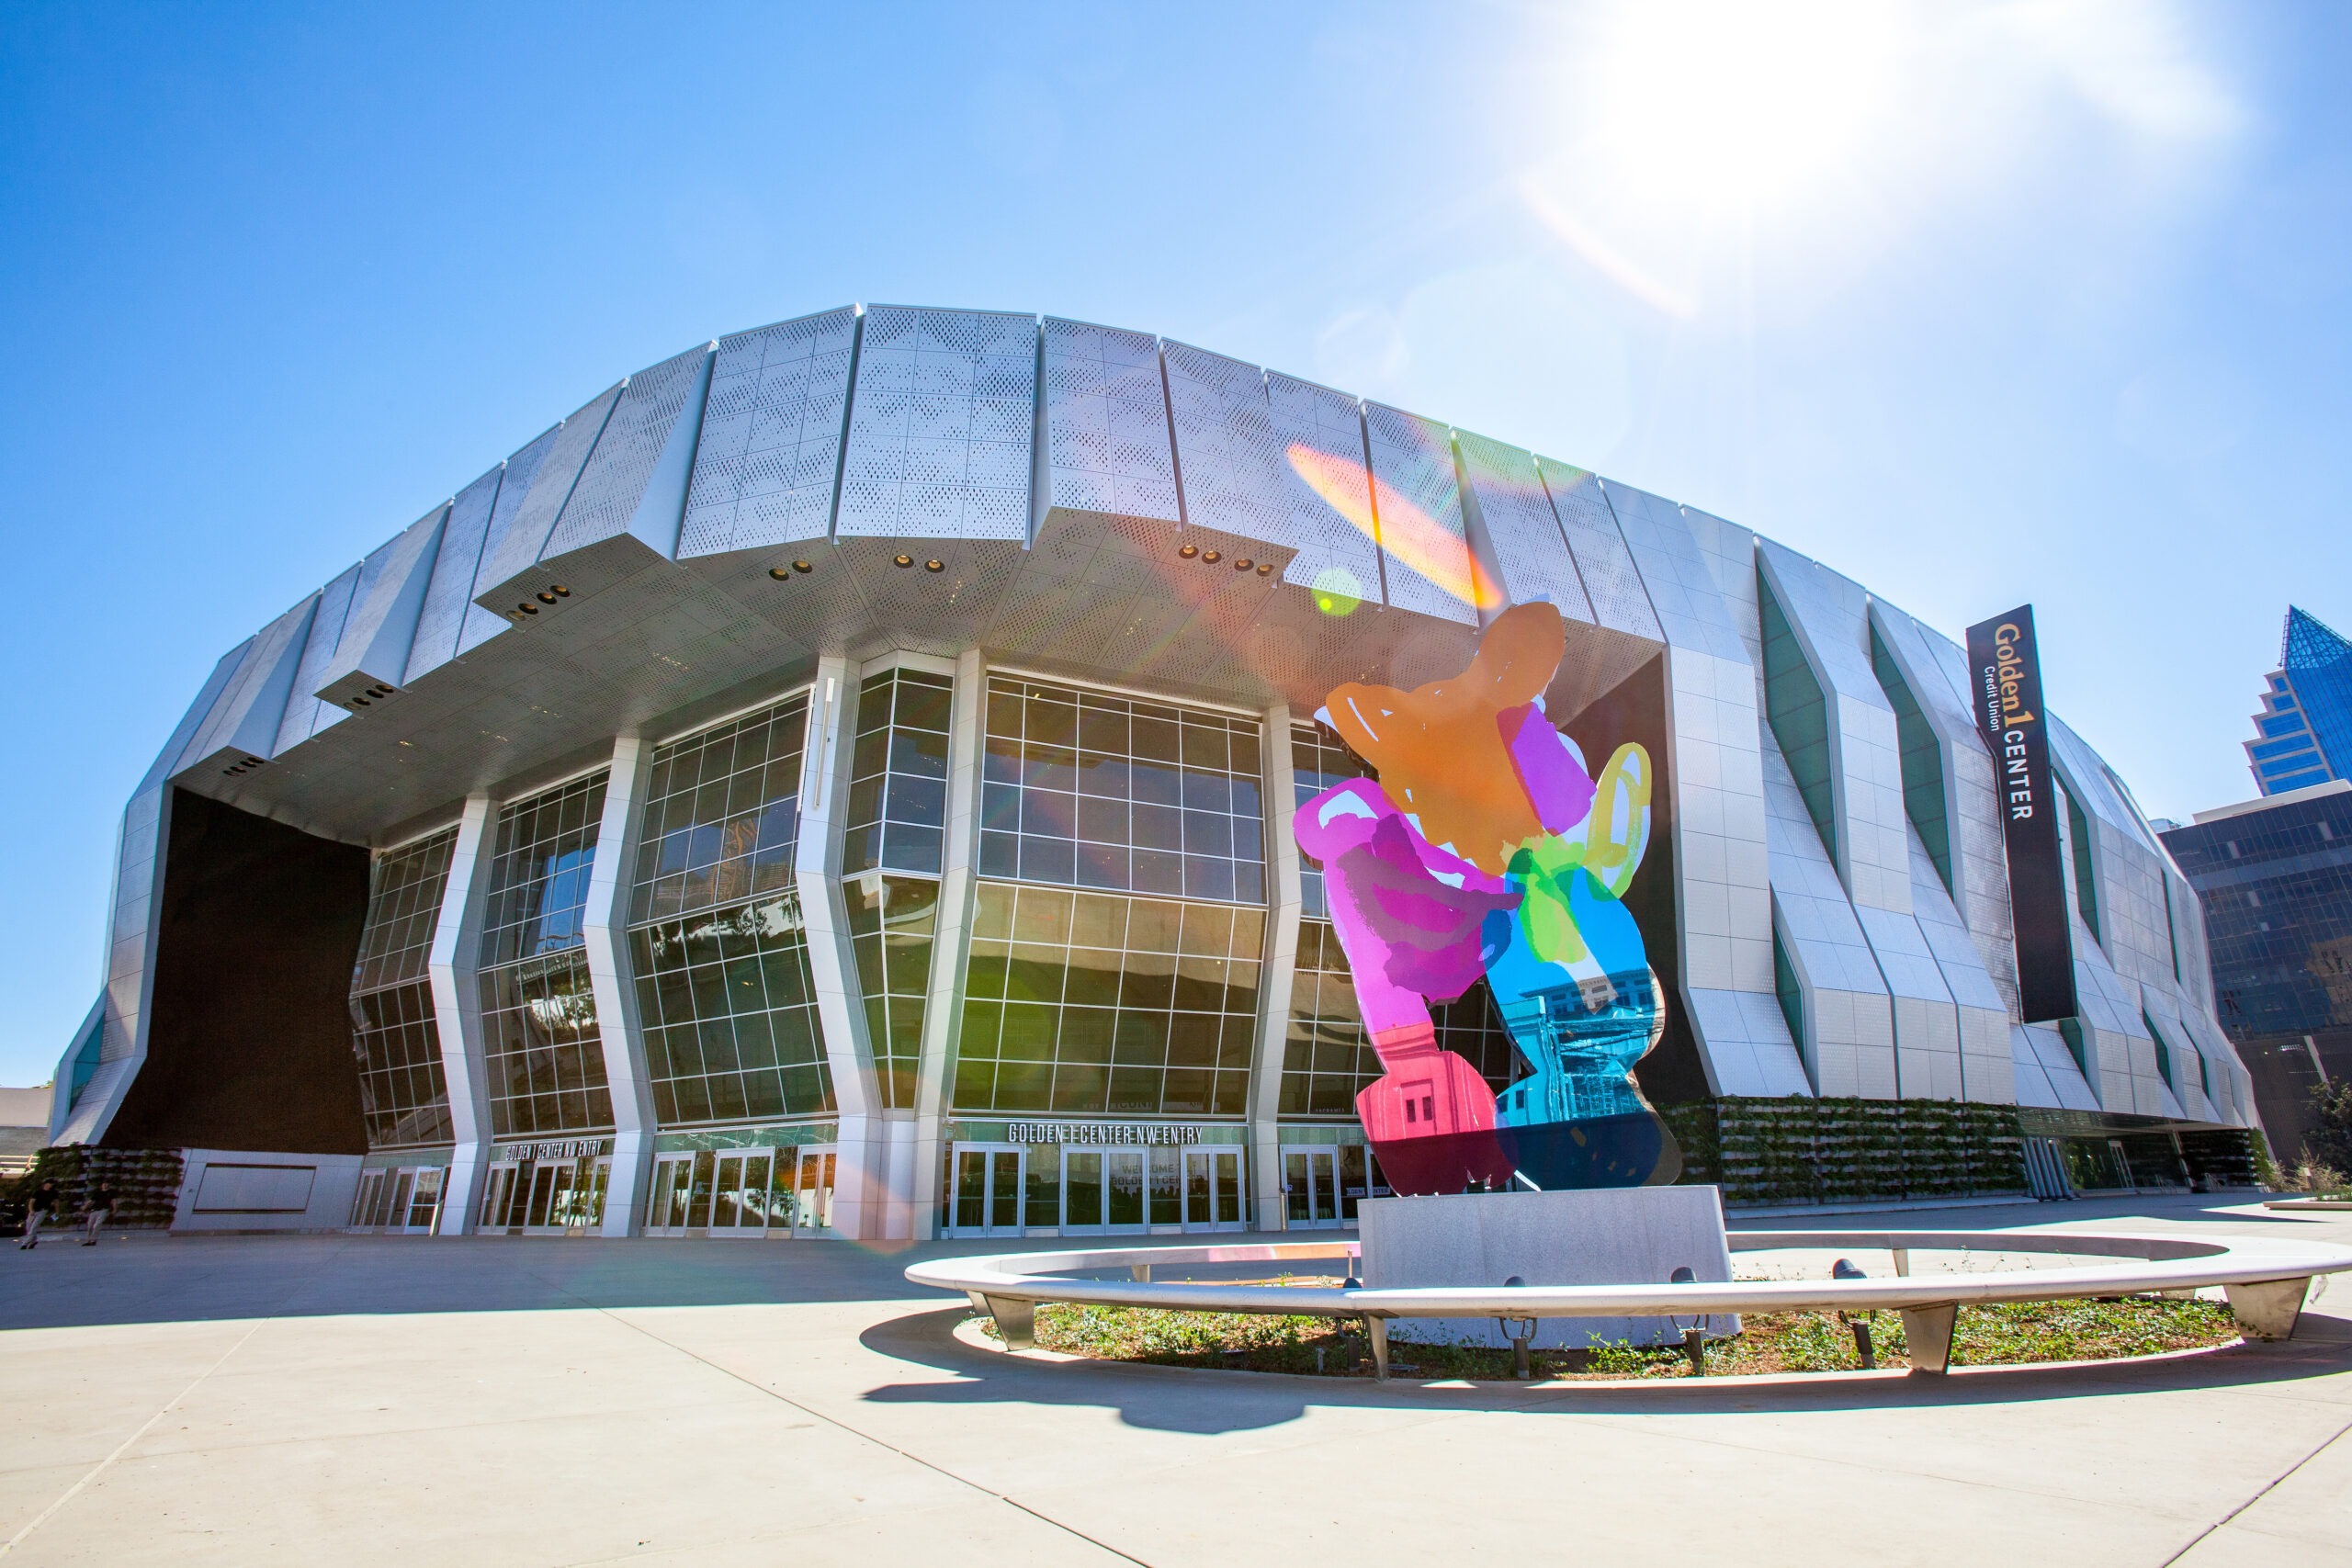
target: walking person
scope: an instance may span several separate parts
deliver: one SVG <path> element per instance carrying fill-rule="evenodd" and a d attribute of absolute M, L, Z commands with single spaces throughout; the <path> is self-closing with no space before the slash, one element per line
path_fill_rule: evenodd
<path fill-rule="evenodd" d="M 92 1247 L 96 1245 L 100 1230 L 109 1217 L 117 1200 L 117 1194 L 110 1182 L 101 1178 L 92 1197 L 85 1219 L 82 1246 Z"/>
<path fill-rule="evenodd" d="M 38 1235 L 45 1220 L 53 1219 L 61 1197 L 55 1180 L 44 1179 L 40 1184 L 28 1204 L 20 1249 L 31 1249 L 37 1247 Z"/>

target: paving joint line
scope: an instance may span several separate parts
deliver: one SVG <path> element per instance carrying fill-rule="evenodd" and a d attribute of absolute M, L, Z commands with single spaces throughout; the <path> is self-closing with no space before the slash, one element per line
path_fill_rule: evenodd
<path fill-rule="evenodd" d="M 146 1420 L 66 1491 L 0 1546 L 0 1557 L 4 1557 L 51 1519 L 120 1460 L 126 1452 L 166 1416 L 174 1412 L 273 1318 L 255 1319 L 237 1340 L 189 1384 Z"/>
<path fill-rule="evenodd" d="M 793 1398 L 662 1336 L 611 1309 L 582 1297 L 567 1286 L 552 1281 L 557 1289 L 594 1311 L 762 1394 L 865 1442 L 872 1444 L 981 1495 L 996 1500 L 1113 1556 L 1143 1568 L 1153 1568 L 1148 1560 L 1132 1555 L 1014 1498 Z"/>
<path fill-rule="evenodd" d="M 2171 1568 L 2201 1543 L 2265 1497 L 2352 1430 L 2352 1421 L 2348 1423 L 2235 1507 L 2208 1526 L 2164 1561 L 2160 1568 Z"/>

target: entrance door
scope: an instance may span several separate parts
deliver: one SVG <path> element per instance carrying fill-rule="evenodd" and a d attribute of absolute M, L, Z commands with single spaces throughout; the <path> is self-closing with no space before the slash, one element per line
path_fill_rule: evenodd
<path fill-rule="evenodd" d="M 718 1150 L 716 1161 L 714 1205 L 709 1230 L 711 1235 L 755 1236 L 763 1234 L 769 1223 L 769 1201 L 775 1151 L 771 1148 Z"/>
<path fill-rule="evenodd" d="M 695 1156 L 691 1154 L 656 1156 L 646 1224 L 648 1234 L 684 1235 L 687 1226 Z"/>
<path fill-rule="evenodd" d="M 1148 1229 L 1146 1150 L 1137 1148 L 1106 1150 L 1104 1156 L 1105 1230 L 1142 1232 Z"/>
<path fill-rule="evenodd" d="M 409 1202 L 404 1213 L 396 1209 L 394 1213 L 395 1221 L 412 1234 L 430 1234 L 439 1216 L 445 1172 L 441 1167 L 423 1167 L 415 1169 Z"/>
<path fill-rule="evenodd" d="M 1021 1201 L 1023 1154 L 1018 1147 L 957 1145 L 955 1151 L 954 1187 L 949 1228 L 953 1234 L 977 1235 L 1019 1235 L 1022 1229 Z"/>
<path fill-rule="evenodd" d="M 372 1169 L 363 1172 L 356 1197 L 350 1224 L 354 1227 L 369 1227 L 379 1223 L 376 1217 L 383 1191 L 385 1174 L 381 1169 Z"/>
<path fill-rule="evenodd" d="M 793 1187 L 791 1224 L 795 1235 L 829 1236 L 833 1234 L 833 1201 L 838 1151 L 833 1147 L 805 1145 L 798 1148 L 796 1177 Z"/>
<path fill-rule="evenodd" d="M 405 1228 L 417 1173 L 412 1168 L 403 1168 L 393 1171 L 390 1186 L 390 1196 L 383 1223 L 387 1228 L 396 1231 Z"/>
<path fill-rule="evenodd" d="M 1337 1228 L 1340 1224 L 1335 1148 L 1322 1147 L 1287 1148 L 1283 1152 L 1287 1228 L 1300 1229 Z"/>
<path fill-rule="evenodd" d="M 1191 1147 L 1184 1150 L 1183 1226 L 1188 1230 L 1240 1230 L 1246 1228 L 1241 1184 L 1241 1153 L 1238 1149 Z"/>
<path fill-rule="evenodd" d="M 1141 1232 L 1148 1229 L 1146 1203 L 1146 1161 L 1144 1149 L 1064 1149 L 1062 1178 L 1063 1203 L 1062 1229 L 1067 1234 L 1106 1234 L 1114 1232 Z"/>
<path fill-rule="evenodd" d="M 517 1166 L 511 1163 L 495 1163 L 487 1171 L 479 1224 L 482 1229 L 503 1231 L 514 1224 L 513 1209 Z"/>
<path fill-rule="evenodd" d="M 529 1170 L 527 1198 L 523 1223 L 525 1231 L 545 1233 L 562 1229 L 566 1222 L 566 1209 L 575 1179 L 575 1168 L 571 1161 L 537 1163 Z"/>

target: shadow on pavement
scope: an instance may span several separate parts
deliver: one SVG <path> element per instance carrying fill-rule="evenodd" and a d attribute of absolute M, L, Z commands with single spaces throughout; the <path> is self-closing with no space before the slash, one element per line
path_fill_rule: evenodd
<path fill-rule="evenodd" d="M 961 1382 L 885 1384 L 865 1396 L 877 1403 L 958 1404 L 1006 1403 L 1113 1408 L 1137 1427 L 1202 1433 L 1255 1428 L 1296 1419 L 1311 1406 L 1383 1407 L 1423 1411 L 1545 1411 L 1586 1415 L 1694 1415 L 1955 1406 L 2183 1390 L 2257 1386 L 2352 1371 L 2352 1322 L 2308 1312 L 2293 1341 L 2253 1345 L 2190 1356 L 2057 1368 L 1967 1367 L 1942 1378 L 1901 1373 L 1811 1374 L 1769 1382 L 1658 1382 L 1559 1386 L 1392 1382 L 1094 1361 L 1046 1362 L 974 1348 L 953 1337 L 969 1308 L 912 1314 L 873 1325 L 858 1337 L 865 1348 L 882 1355 L 955 1374 Z"/>
<path fill-rule="evenodd" d="M 87 1249 L 58 1237 L 29 1252 L 0 1247 L 0 1330 L 345 1314 L 417 1314 L 909 1300 L 936 1294 L 904 1280 L 909 1254 L 835 1241 L 382 1236 L 175 1236 L 119 1233 Z M 924 1247 L 925 1255 L 1002 1248 L 953 1244 Z"/>

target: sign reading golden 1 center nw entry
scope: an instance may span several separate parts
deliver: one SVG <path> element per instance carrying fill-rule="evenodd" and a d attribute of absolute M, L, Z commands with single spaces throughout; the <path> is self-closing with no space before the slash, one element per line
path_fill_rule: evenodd
<path fill-rule="evenodd" d="M 1188 1125 L 1099 1122 L 1014 1122 L 1007 1128 L 1006 1142 L 1036 1145 L 1077 1144 L 1081 1145 L 1190 1145 L 1201 1143 L 1200 1127 Z"/>

